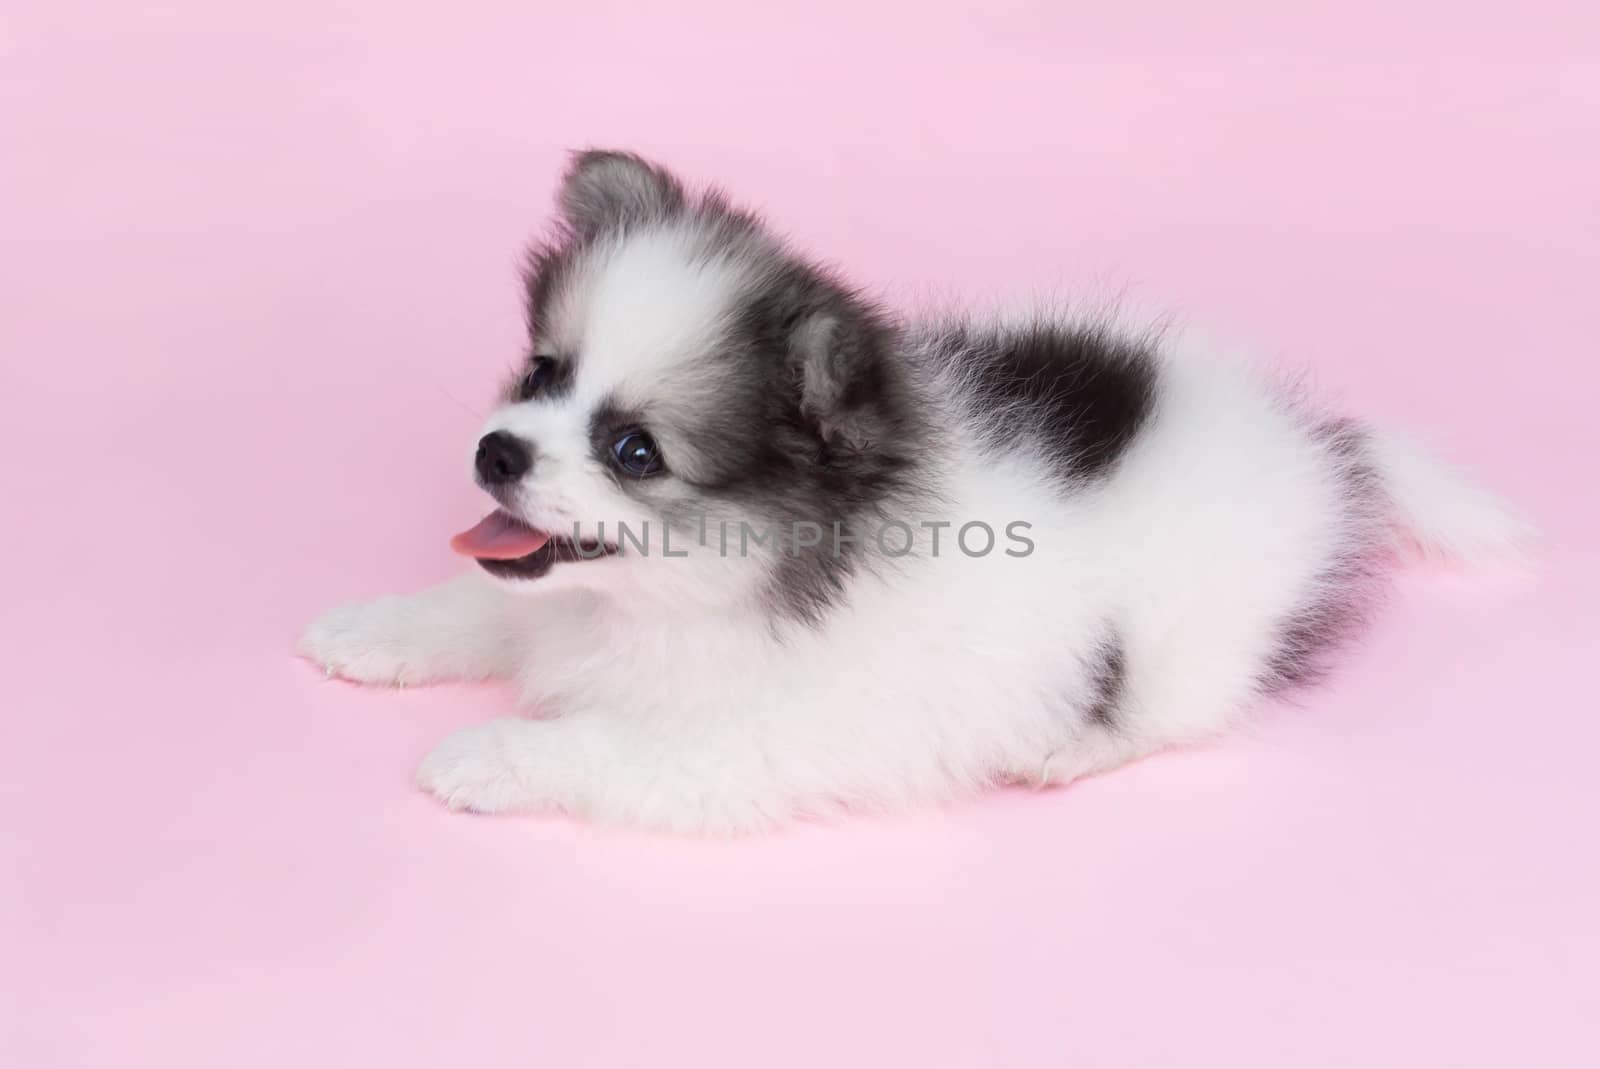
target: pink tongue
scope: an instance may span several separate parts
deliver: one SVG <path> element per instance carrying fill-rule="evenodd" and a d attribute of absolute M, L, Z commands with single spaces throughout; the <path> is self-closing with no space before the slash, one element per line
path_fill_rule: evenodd
<path fill-rule="evenodd" d="M 549 535 L 534 529 L 497 509 L 468 530 L 454 536 L 449 544 L 458 553 L 480 559 L 505 560 L 520 558 L 536 551 L 551 539 Z"/>

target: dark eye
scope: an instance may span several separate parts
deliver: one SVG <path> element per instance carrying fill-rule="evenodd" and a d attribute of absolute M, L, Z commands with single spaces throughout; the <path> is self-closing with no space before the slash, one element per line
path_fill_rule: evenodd
<path fill-rule="evenodd" d="M 549 382 L 553 376 L 555 368 L 555 359 L 545 356 L 536 356 L 518 385 L 517 394 L 519 400 L 525 401 L 537 395 Z"/>
<path fill-rule="evenodd" d="M 611 451 L 614 463 L 623 471 L 638 478 L 656 474 L 662 470 L 663 463 L 660 451 L 654 439 L 646 432 L 636 430 L 624 433 L 612 444 Z"/>

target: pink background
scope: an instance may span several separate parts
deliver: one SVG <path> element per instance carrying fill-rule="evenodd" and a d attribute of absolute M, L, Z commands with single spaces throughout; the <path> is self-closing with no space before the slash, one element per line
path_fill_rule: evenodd
<path fill-rule="evenodd" d="M 1590 4 L 991 3 L 980 15 L 943 3 L 706 4 L 352 3 L 176 3 L 16 3 L 0 15 L 0 483 L 6 503 L 0 624 L 0 1061 L 20 1067 L 441 1065 L 926 1066 L 1594 1066 L 1600 979 L 1596 659 L 1596 298 L 1600 259 L 1600 24 Z M 1335 681 L 1226 745 L 1159 758 L 1063 792 L 1007 792 L 945 812 L 805 829 L 754 842 L 698 843 L 587 829 L 565 820 L 452 817 L 410 787 L 413 764 L 446 731 L 508 710 L 499 688 L 380 694 L 324 681 L 288 653 L 299 627 L 333 602 L 431 583 L 455 569 L 444 540 L 483 508 L 463 472 L 471 434 L 520 338 L 513 263 L 545 212 L 566 147 L 631 145 L 732 189 L 900 304 L 1059 287 L 1128 292 L 1306 366 L 1349 409 L 1412 426 L 1520 500 L 1552 536 L 1547 576 L 1535 590 L 1484 591 L 1415 576 Z"/>

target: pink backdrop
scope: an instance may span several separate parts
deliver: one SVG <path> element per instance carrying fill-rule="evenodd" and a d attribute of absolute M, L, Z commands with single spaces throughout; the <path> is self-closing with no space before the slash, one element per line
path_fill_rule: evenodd
<path fill-rule="evenodd" d="M 0 477 L 5 508 L 0 731 L 0 1061 L 20 1067 L 549 1066 L 1594 1066 L 1600 969 L 1595 605 L 1599 579 L 1595 420 L 1600 78 L 1593 4 L 989 3 L 981 14 L 939 2 L 678 5 L 322 2 L 240 3 L 10 3 L 0 18 Z M 506 711 L 508 694 L 492 688 L 380 694 L 324 681 L 288 653 L 299 626 L 335 601 L 430 583 L 455 568 L 444 541 L 483 507 L 464 475 L 468 443 L 520 332 L 512 265 L 546 210 L 564 148 L 631 145 L 728 186 L 899 303 L 1077 286 L 1132 293 L 1302 364 L 1349 409 L 1411 425 L 1523 502 L 1552 535 L 1548 574 L 1537 590 L 1484 592 L 1414 577 L 1336 681 L 1227 745 L 1160 758 L 1060 793 L 1009 792 L 944 812 L 714 844 L 595 832 L 563 820 L 451 817 L 409 786 L 414 762 L 448 729 Z"/>

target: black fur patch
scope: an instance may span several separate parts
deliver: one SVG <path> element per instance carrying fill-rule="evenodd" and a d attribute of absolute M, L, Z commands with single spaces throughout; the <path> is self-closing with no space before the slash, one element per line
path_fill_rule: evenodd
<path fill-rule="evenodd" d="M 507 402 L 518 403 L 541 399 L 555 399 L 566 395 L 573 388 L 575 376 L 574 360 L 569 357 L 548 357 L 538 353 L 528 356 L 506 385 L 502 395 Z"/>
<path fill-rule="evenodd" d="M 918 462 L 925 453 L 927 432 L 902 370 L 898 334 L 884 314 L 824 272 L 795 260 L 775 265 L 737 313 L 721 354 L 724 388 L 716 403 L 722 411 L 706 413 L 707 463 L 692 484 L 701 493 L 734 501 L 788 535 L 797 523 L 815 524 L 824 532 L 821 546 L 785 548 L 769 591 L 784 615 L 815 623 L 837 601 L 877 528 L 866 520 L 915 485 Z"/>
<path fill-rule="evenodd" d="M 621 482 L 636 481 L 635 477 L 618 473 L 611 462 L 611 447 L 621 435 L 630 430 L 648 430 L 643 415 L 638 411 L 618 405 L 614 401 L 606 400 L 591 414 L 589 426 L 591 449 L 594 457 Z M 666 464 L 670 469 L 670 457 Z"/>
<path fill-rule="evenodd" d="M 550 304 L 567 279 L 576 248 L 572 234 L 563 232 L 546 244 L 534 247 L 527 255 L 521 274 L 525 293 L 525 318 L 530 341 L 528 356 L 505 385 L 501 396 L 511 403 L 530 399 L 525 388 L 526 377 L 539 357 L 553 357 L 554 363 L 540 394 L 557 398 L 571 389 L 575 374 L 576 354 L 554 352 L 543 331 Z"/>
<path fill-rule="evenodd" d="M 1319 680 L 1326 672 L 1329 655 L 1358 631 L 1375 596 L 1379 571 L 1370 527 L 1379 522 L 1383 493 L 1380 478 L 1367 454 L 1365 434 L 1357 424 L 1348 420 L 1330 420 L 1316 424 L 1311 432 L 1337 474 L 1345 495 L 1344 546 L 1317 576 L 1315 596 L 1280 623 L 1276 646 L 1262 673 L 1260 687 L 1270 695 Z"/>
<path fill-rule="evenodd" d="M 1079 482 L 1108 474 L 1150 417 L 1158 392 L 1158 370 L 1152 353 L 1136 340 L 1101 329 L 1039 322 L 1013 329 L 980 330 L 963 324 L 947 331 L 936 347 L 970 391 L 986 442 L 993 448 L 1006 451 L 1032 442 L 1042 445 L 1062 477 Z"/>
<path fill-rule="evenodd" d="M 526 320 L 530 334 L 536 336 L 545 319 L 551 301 L 566 279 L 573 252 L 569 235 L 559 235 L 551 243 L 537 246 L 528 253 L 523 269 L 523 278 L 526 294 Z"/>
<path fill-rule="evenodd" d="M 1085 707 L 1085 715 L 1088 722 L 1106 729 L 1115 729 L 1119 710 L 1126 684 L 1126 648 L 1120 635 L 1113 629 L 1093 651 L 1088 677 L 1089 697 Z"/>

